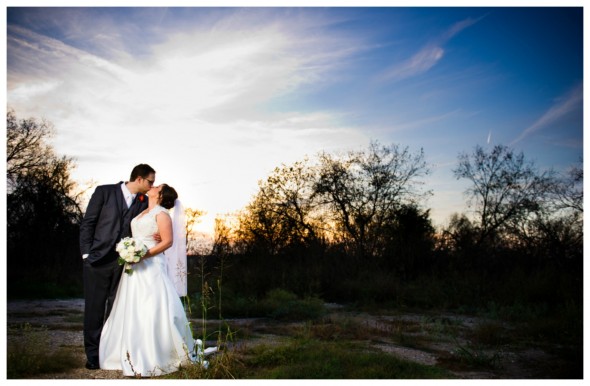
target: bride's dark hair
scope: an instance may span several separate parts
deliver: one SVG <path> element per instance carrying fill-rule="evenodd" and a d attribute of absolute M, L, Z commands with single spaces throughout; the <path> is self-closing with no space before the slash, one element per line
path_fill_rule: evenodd
<path fill-rule="evenodd" d="M 161 190 L 159 194 L 160 201 L 159 205 L 167 209 L 170 209 L 174 207 L 174 203 L 175 201 L 178 197 L 178 195 L 175 189 L 166 184 L 162 184 L 161 186 L 162 186 Z"/>

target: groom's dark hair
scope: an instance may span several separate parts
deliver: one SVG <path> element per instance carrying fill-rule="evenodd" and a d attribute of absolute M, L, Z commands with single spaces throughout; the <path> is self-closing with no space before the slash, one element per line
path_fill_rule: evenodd
<path fill-rule="evenodd" d="M 154 173 L 155 174 L 156 173 L 154 169 L 150 166 L 146 164 L 140 164 L 136 166 L 135 166 L 132 171 L 130 176 L 130 180 L 128 181 L 135 181 L 138 177 L 147 178 L 150 174 Z"/>

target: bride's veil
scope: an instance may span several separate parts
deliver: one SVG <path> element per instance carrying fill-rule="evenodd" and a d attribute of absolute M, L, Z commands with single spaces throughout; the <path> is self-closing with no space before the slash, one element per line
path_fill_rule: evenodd
<path fill-rule="evenodd" d="M 175 202 L 172 221 L 173 229 L 173 244 L 169 249 L 164 252 L 167 259 L 167 269 L 168 275 L 176 290 L 179 296 L 186 296 L 187 292 L 187 267 L 186 244 L 186 238 L 185 217 L 184 208 L 180 201 L 176 198 Z"/>

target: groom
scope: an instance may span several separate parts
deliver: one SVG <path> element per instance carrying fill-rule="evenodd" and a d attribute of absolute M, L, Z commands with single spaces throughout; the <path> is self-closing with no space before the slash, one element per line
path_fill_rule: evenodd
<path fill-rule="evenodd" d="M 92 195 L 85 214 L 80 226 L 80 248 L 83 259 L 83 273 L 85 302 L 84 321 L 84 342 L 87 359 L 86 368 L 94 370 L 99 368 L 99 360 L 98 355 L 100 338 L 103 325 L 108 317 L 113 305 L 122 271 L 122 267 L 118 263 L 118 255 L 115 249 L 116 244 L 123 238 L 131 235 L 130 223 L 133 218 L 147 208 L 148 202 L 145 194 L 153 186 L 155 179 L 155 170 L 146 164 L 140 164 L 133 168 L 128 182 L 120 182 L 116 184 L 98 186 Z"/>

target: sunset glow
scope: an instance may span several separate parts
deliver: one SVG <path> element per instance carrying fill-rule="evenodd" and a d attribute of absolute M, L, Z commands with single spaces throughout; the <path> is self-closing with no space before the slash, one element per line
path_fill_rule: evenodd
<path fill-rule="evenodd" d="M 74 157 L 78 166 L 73 177 L 83 186 L 88 180 L 100 185 L 128 179 L 132 166 L 146 162 L 157 170 L 157 183 L 168 183 L 177 189 L 185 206 L 207 212 L 196 229 L 212 233 L 215 217 L 242 209 L 257 191 L 257 183 L 275 168 L 323 152 L 366 149 L 371 140 L 400 144 L 414 150 L 423 149 L 433 172 L 424 183 L 434 194 L 428 202 L 435 225 L 444 224 L 452 213 L 465 210 L 464 183 L 452 177 L 458 153 L 469 152 L 477 145 L 509 144 L 542 167 L 562 171 L 578 161 L 583 153 L 583 45 L 582 8 L 366 8 L 358 7 L 326 8 L 271 7 L 233 8 L 99 7 L 7 8 L 7 105 L 21 118 L 35 117 L 53 122 L 56 132 L 53 145 L 60 154 Z"/>

